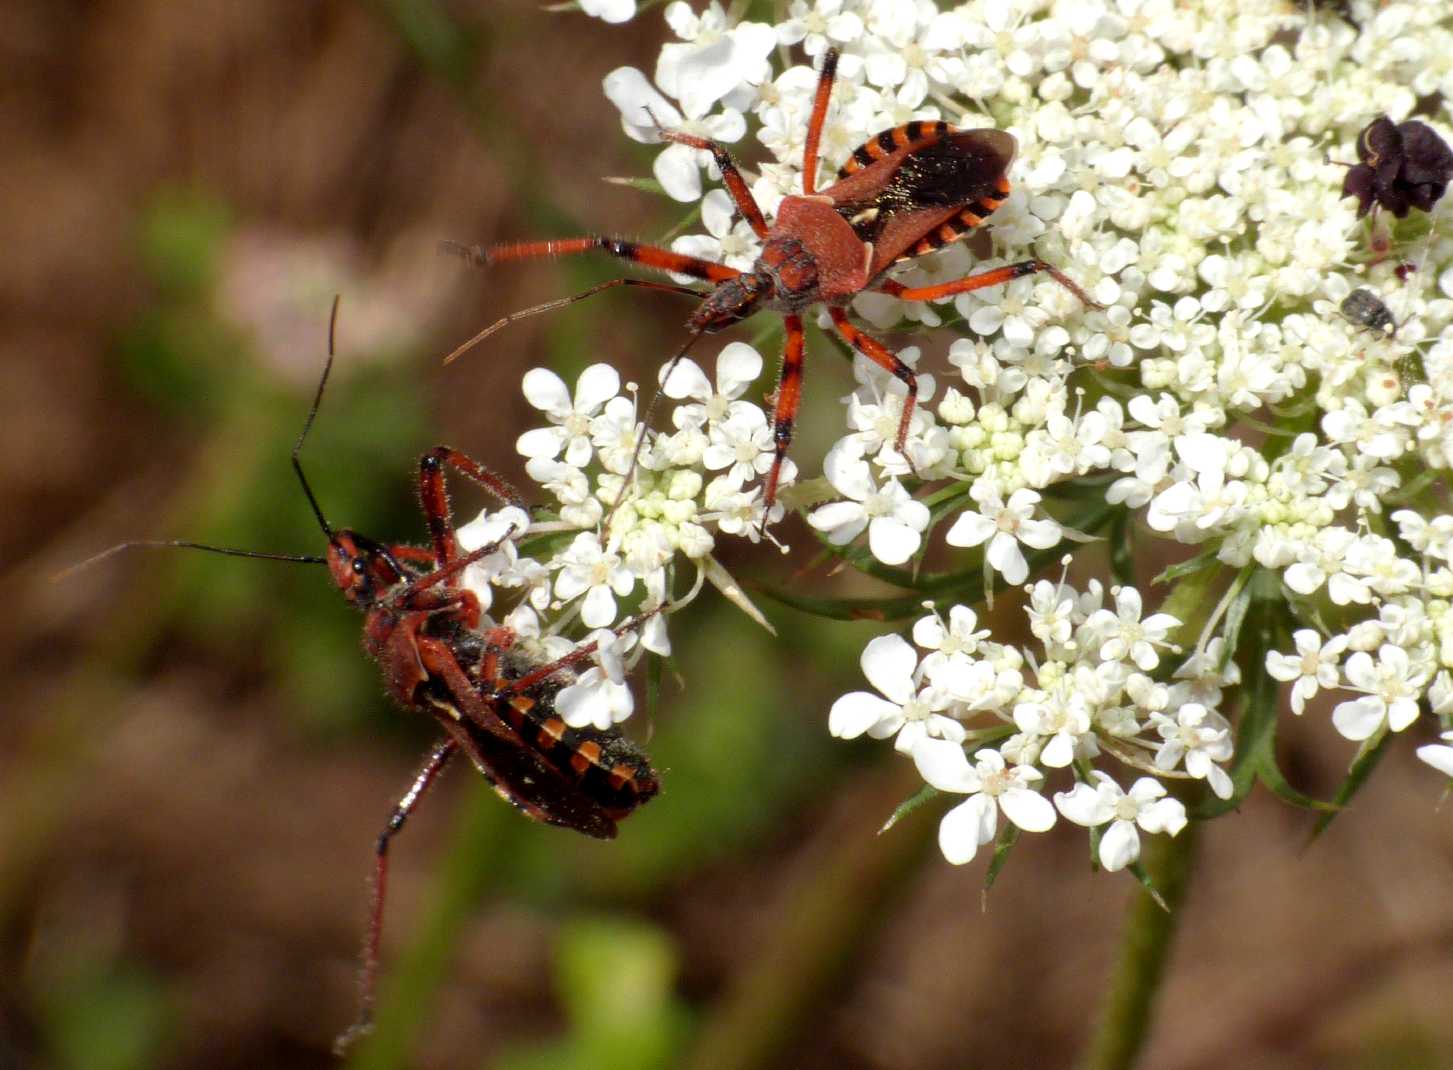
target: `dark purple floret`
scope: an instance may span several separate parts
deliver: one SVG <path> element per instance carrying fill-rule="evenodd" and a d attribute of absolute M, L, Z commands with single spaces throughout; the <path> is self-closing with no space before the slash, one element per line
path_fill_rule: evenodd
<path fill-rule="evenodd" d="M 1418 120 L 1409 120 L 1397 125 L 1384 115 L 1370 123 L 1358 137 L 1357 152 L 1360 163 L 1351 167 L 1344 181 L 1343 196 L 1355 197 L 1359 201 L 1358 218 L 1365 216 L 1375 204 L 1404 219 L 1412 207 L 1427 212 L 1443 196 L 1453 175 L 1453 149 L 1431 128 Z"/>

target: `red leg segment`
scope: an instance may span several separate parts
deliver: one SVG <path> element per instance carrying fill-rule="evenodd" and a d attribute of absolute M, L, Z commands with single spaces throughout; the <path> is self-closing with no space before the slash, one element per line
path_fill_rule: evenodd
<path fill-rule="evenodd" d="M 419 495 L 433 543 L 436 561 L 441 568 L 450 564 L 458 557 L 459 550 L 455 537 L 443 468 L 447 464 L 483 487 L 505 504 L 527 509 L 525 500 L 511 484 L 460 451 L 442 445 L 435 447 L 423 455 L 420 460 Z"/>
<path fill-rule="evenodd" d="M 659 134 L 665 140 L 709 152 L 721 173 L 724 183 L 738 210 L 760 239 L 766 239 L 769 230 L 762 212 L 743 179 L 733 159 L 725 147 L 714 141 L 688 134 L 661 129 Z"/>
<path fill-rule="evenodd" d="M 773 418 L 774 457 L 764 488 L 764 504 L 763 527 L 776 498 L 781 469 L 793 436 L 796 415 L 799 409 L 804 365 L 805 339 L 801 317 L 797 315 L 784 316 L 786 330 L 786 339 L 776 393 Z"/>
<path fill-rule="evenodd" d="M 659 247 L 608 236 L 588 236 L 577 238 L 493 245 L 466 246 L 452 242 L 442 242 L 442 250 L 454 254 L 477 266 L 488 266 L 505 261 L 533 259 L 598 251 L 653 269 L 686 275 L 717 283 L 741 275 L 736 269 Z"/>
<path fill-rule="evenodd" d="M 432 785 L 457 750 L 457 744 L 451 739 L 436 744 L 408 790 L 395 806 L 375 845 L 375 877 L 360 985 L 361 990 L 358 1016 L 353 1025 L 335 1040 L 334 1053 L 341 1056 L 358 1037 L 368 1032 L 371 1027 L 375 1002 L 388 874 L 388 849 L 392 837 L 399 832 L 423 796 Z"/>
<path fill-rule="evenodd" d="M 997 285 L 1030 275 L 1044 272 L 1072 293 L 1086 306 L 1097 309 L 1104 307 L 1092 299 L 1081 287 L 1062 272 L 1043 260 L 1032 259 L 941 284 L 921 287 L 906 287 L 892 280 L 883 280 L 874 289 L 908 300 L 932 300 Z"/>
<path fill-rule="evenodd" d="M 845 311 L 837 307 L 830 307 L 829 311 L 835 327 L 841 336 L 858 351 L 905 383 L 907 390 L 894 447 L 901 453 L 904 449 L 912 415 L 915 407 L 918 390 L 915 373 L 892 352 L 876 340 L 863 333 L 850 322 Z"/>
<path fill-rule="evenodd" d="M 829 103 L 838 60 L 838 52 L 833 48 L 825 53 L 806 137 L 802 174 L 804 195 L 815 194 L 817 164 L 822 132 Z"/>

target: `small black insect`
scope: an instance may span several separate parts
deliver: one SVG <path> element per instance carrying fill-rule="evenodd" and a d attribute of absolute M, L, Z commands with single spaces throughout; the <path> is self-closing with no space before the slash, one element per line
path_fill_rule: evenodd
<path fill-rule="evenodd" d="M 1363 288 L 1358 288 L 1349 293 L 1340 304 L 1340 311 L 1348 321 L 1360 327 L 1379 332 L 1388 333 L 1387 328 L 1392 327 L 1391 334 L 1395 335 L 1397 324 L 1391 312 L 1383 301 L 1370 290 Z"/>
<path fill-rule="evenodd" d="M 1358 136 L 1356 150 L 1360 163 L 1351 166 L 1344 180 L 1342 196 L 1358 198 L 1358 219 L 1363 217 L 1376 207 L 1384 208 L 1398 218 L 1405 218 L 1413 207 L 1427 213 L 1444 194 L 1453 175 L 1453 150 L 1432 128 L 1417 120 L 1409 120 L 1397 125 L 1383 115 L 1370 123 Z"/>

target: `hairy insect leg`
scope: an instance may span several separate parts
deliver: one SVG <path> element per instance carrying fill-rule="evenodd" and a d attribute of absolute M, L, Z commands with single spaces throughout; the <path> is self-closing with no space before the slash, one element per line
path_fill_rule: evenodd
<path fill-rule="evenodd" d="M 830 307 L 829 312 L 838 333 L 855 349 L 903 382 L 907 388 L 895 441 L 895 448 L 903 454 L 918 392 L 917 377 L 913 370 L 881 343 L 862 332 L 850 322 L 845 311 L 837 307 Z"/>
<path fill-rule="evenodd" d="M 747 186 L 735 162 L 726 148 L 716 141 L 689 134 L 659 128 L 660 136 L 665 140 L 711 153 L 720 172 L 727 190 L 741 215 L 749 224 L 759 239 L 766 239 L 769 229 L 762 212 Z"/>
<path fill-rule="evenodd" d="M 651 280 L 623 277 L 603 282 L 571 296 L 546 302 L 507 314 L 488 326 L 453 350 L 441 362 L 448 365 L 497 331 L 512 323 L 528 317 L 562 308 L 617 286 L 632 286 L 702 298 L 703 293 L 689 287 Z"/>
<path fill-rule="evenodd" d="M 804 363 L 805 339 L 801 317 L 797 315 L 785 315 L 786 337 L 776 393 L 773 416 L 774 458 L 764 486 L 762 529 L 765 529 L 768 517 L 775 502 L 782 467 L 792 440 L 796 417 L 800 403 Z"/>
<path fill-rule="evenodd" d="M 395 806 L 375 845 L 375 877 L 361 974 L 359 1011 L 355 1022 L 334 1041 L 334 1053 L 341 1056 L 359 1038 L 371 1029 L 376 996 L 381 940 L 387 884 L 390 841 L 403 827 L 410 815 L 457 750 L 457 743 L 449 738 L 436 744 L 408 790 Z"/>
<path fill-rule="evenodd" d="M 717 283 L 737 276 L 742 272 L 730 267 L 656 246 L 639 243 L 618 237 L 592 235 L 575 238 L 504 244 L 468 246 L 450 241 L 441 243 L 441 250 L 456 255 L 476 266 L 488 266 L 507 261 L 534 259 L 599 251 L 653 269 L 685 275 Z"/>
<path fill-rule="evenodd" d="M 433 545 L 436 562 L 441 568 L 450 564 L 458 557 L 459 552 L 444 475 L 444 466 L 449 465 L 484 488 L 506 505 L 528 510 L 525 500 L 511 484 L 462 452 L 445 445 L 438 445 L 421 456 L 418 483 L 419 496 Z"/>
<path fill-rule="evenodd" d="M 892 280 L 885 280 L 872 288 L 906 300 L 932 300 L 994 286 L 1037 273 L 1046 273 L 1088 307 L 1098 309 L 1104 307 L 1089 296 L 1079 285 L 1058 269 L 1041 259 L 1032 259 L 948 282 L 922 287 L 906 287 Z"/>
<path fill-rule="evenodd" d="M 830 99 L 839 55 L 836 49 L 830 49 L 824 55 L 822 68 L 820 74 L 806 136 L 802 174 L 804 194 L 811 196 L 815 193 L 817 165 L 822 133 Z"/>

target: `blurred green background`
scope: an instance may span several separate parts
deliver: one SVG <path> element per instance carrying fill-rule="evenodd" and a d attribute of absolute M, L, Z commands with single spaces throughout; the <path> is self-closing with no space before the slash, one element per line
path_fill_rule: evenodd
<path fill-rule="evenodd" d="M 527 2 L 20 3 L 0 17 L 0 143 L 7 145 L 0 210 L 0 467 L 5 689 L 0 720 L 0 1069 L 328 1067 L 331 1038 L 351 1020 L 374 837 L 431 741 L 431 725 L 388 706 L 352 614 L 319 569 L 176 552 L 124 554 L 57 585 L 53 572 L 121 539 L 179 537 L 274 551 L 319 553 L 320 537 L 286 463 L 323 357 L 329 300 L 340 292 L 339 366 L 304 459 L 329 519 L 391 542 L 423 537 L 411 480 L 419 452 L 445 441 L 518 478 L 513 439 L 531 420 L 517 386 L 526 368 L 548 363 L 568 379 L 588 363 L 609 359 L 644 381 L 681 335 L 681 301 L 626 291 L 516 325 L 447 370 L 438 357 L 498 315 L 612 277 L 614 265 L 584 259 L 475 273 L 435 253 L 439 238 L 484 241 L 602 231 L 659 239 L 683 221 L 684 207 L 600 180 L 648 174 L 653 151 L 626 140 L 599 80 L 620 64 L 652 69 L 664 30 L 655 10 L 620 29 Z M 863 686 L 856 657 L 875 626 L 820 623 L 771 606 L 776 639 L 709 594 L 676 620 L 677 657 L 655 713 L 631 722 L 663 775 L 664 793 L 604 845 L 523 821 L 463 767 L 453 769 L 394 846 L 379 1031 L 351 1062 L 366 1067 L 620 1068 L 1065 1066 L 1088 1030 L 1132 882 L 1089 873 L 1082 836 L 1067 828 L 1022 846 L 984 906 L 981 866 L 955 871 L 936 857 L 932 806 L 880 838 L 875 830 L 916 784 L 911 768 L 881 745 L 830 741 L 825 716 L 835 695 Z M 1148 1066 L 1438 1066 L 1449 1045 L 1450 840 L 1428 809 L 1427 779 L 1387 772 L 1310 855 L 1297 855 L 1307 820 L 1263 799 L 1211 830 Z M 830 440 L 849 378 L 817 338 L 796 459 L 810 472 Z M 728 565 L 771 586 L 812 565 L 810 535 L 793 522 L 793 556 L 731 547 Z M 1308 790 L 1330 790 L 1346 757 L 1328 732 L 1307 732 L 1289 761 Z M 823 594 L 850 595 L 856 581 L 815 573 Z M 1001 599 L 997 627 L 1018 629 L 1012 599 Z"/>

